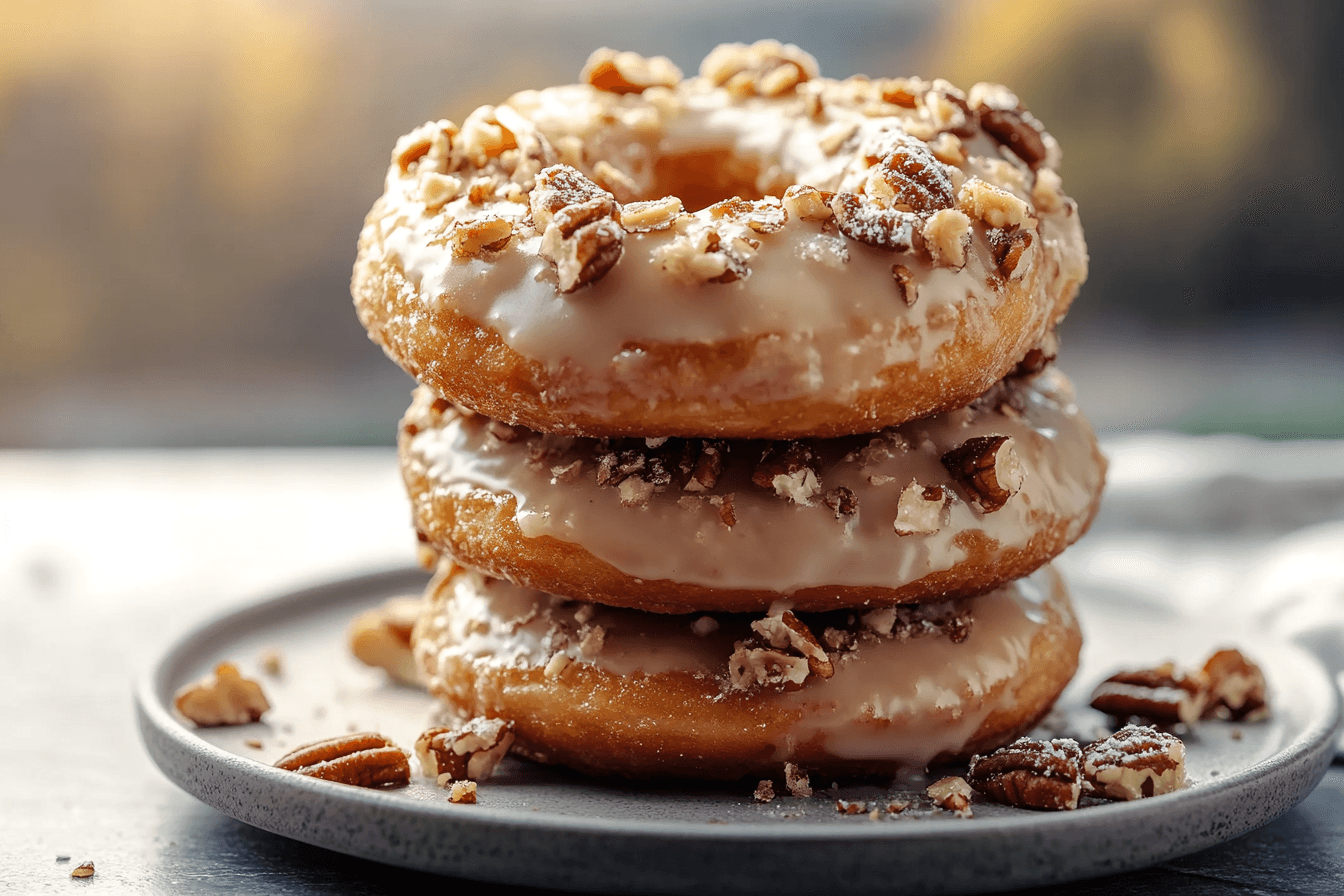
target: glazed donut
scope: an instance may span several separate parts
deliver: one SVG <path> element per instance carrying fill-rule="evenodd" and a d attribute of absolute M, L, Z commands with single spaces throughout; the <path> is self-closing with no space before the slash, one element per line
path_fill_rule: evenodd
<path fill-rule="evenodd" d="M 816 78 L 816 61 L 795 47 L 764 43 L 720 47 L 704 61 L 700 76 L 684 80 L 670 62 L 599 50 L 585 68 L 585 83 L 518 93 L 499 106 L 480 106 L 458 126 L 431 121 L 398 141 L 385 185 L 362 230 L 351 287 L 361 321 L 392 359 L 435 392 L 495 419 L 544 432 L 613 437 L 822 438 L 872 431 L 964 405 L 993 385 L 1046 339 L 1086 277 L 1087 256 L 1075 203 L 1061 191 L 1058 145 L 1005 87 L 978 83 L 966 94 L 944 81 Z"/>
<path fill-rule="evenodd" d="M 973 600 L 936 606 L 796 616 L 777 607 L 768 614 L 668 616 L 570 602 L 464 570 L 447 561 L 429 586 L 427 606 L 413 633 L 414 653 L 431 692 L 458 714 L 511 720 L 516 738 L 514 752 L 542 762 L 561 764 L 593 775 L 676 776 L 731 780 L 747 775 L 777 775 L 785 761 L 829 775 L 890 773 L 987 752 L 1029 730 L 1044 716 L 1076 670 L 1081 638 L 1068 596 L 1052 567 Z"/>
<path fill-rule="evenodd" d="M 399 459 L 421 537 L 466 565 L 531 588 L 587 601 L 665 613 L 762 610 L 781 598 L 806 611 L 944 600 L 948 595 L 974 595 L 1031 572 L 1054 557 L 1087 529 L 1099 505 L 1106 463 L 1063 375 L 1052 367 L 1035 377 L 1007 378 L 968 407 L 864 436 L 776 443 L 699 440 L 602 440 L 538 434 L 460 410 L 421 387 L 401 426 Z M 954 460 L 963 447 L 1000 467 L 1004 488 L 1018 487 L 996 500 Z"/>

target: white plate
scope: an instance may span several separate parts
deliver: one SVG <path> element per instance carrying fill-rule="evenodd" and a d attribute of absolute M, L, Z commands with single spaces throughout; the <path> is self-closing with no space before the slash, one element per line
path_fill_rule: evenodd
<path fill-rule="evenodd" d="M 1090 805 L 1075 812 L 1041 813 L 977 802 L 972 820 L 919 808 L 879 820 L 838 814 L 829 791 L 808 801 L 787 797 L 765 806 L 752 802 L 751 787 L 643 786 L 600 781 L 507 759 L 473 806 L 454 805 L 425 777 L 395 792 L 365 790 L 278 771 L 268 764 L 297 745 L 350 730 L 379 730 L 407 748 L 435 716 L 426 694 L 387 683 L 381 672 L 362 667 L 346 654 L 345 626 L 358 610 L 396 594 L 418 594 L 426 578 L 418 571 L 400 570 L 327 584 L 274 598 L 215 620 L 180 639 L 136 689 L 140 726 L 149 753 L 164 773 L 186 791 L 237 819 L 279 834 L 351 855 L 460 877 L 570 890 L 764 893 L 889 891 L 896 880 L 908 893 L 958 893 L 1060 882 L 1141 867 L 1228 840 L 1270 821 L 1304 798 L 1326 773 L 1341 716 L 1340 699 L 1329 676 L 1312 656 L 1293 646 L 1266 642 L 1237 644 L 1264 668 L 1270 683 L 1273 719 L 1259 724 L 1202 723 L 1187 740 L 1188 790 L 1132 803 Z M 1113 671 L 1170 658 L 1191 666 L 1222 644 L 1216 633 L 1112 603 L 1078 600 L 1087 639 L 1082 670 L 1060 702 L 1065 730 L 1088 738 L 1104 719 L 1085 705 L 1090 687 Z M 263 680 L 273 707 L 263 723 L 232 728 L 196 730 L 170 709 L 174 691 L 227 658 Z M 919 780 L 889 787 L 850 784 L 837 792 L 847 799 L 872 799 L 921 789 Z M 259 656 L 273 647 L 284 657 L 283 677 L 261 675 Z"/>

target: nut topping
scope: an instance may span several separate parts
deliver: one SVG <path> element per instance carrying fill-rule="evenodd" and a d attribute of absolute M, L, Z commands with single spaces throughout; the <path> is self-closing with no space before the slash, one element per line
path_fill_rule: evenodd
<path fill-rule="evenodd" d="M 259 683 L 242 677 L 235 665 L 226 662 L 217 665 L 212 675 L 182 689 L 175 697 L 174 704 L 179 712 L 200 727 L 211 727 L 248 724 L 257 721 L 271 707 Z"/>
<path fill-rule="evenodd" d="M 1185 786 L 1184 746 L 1180 739 L 1150 727 L 1129 725 L 1110 737 L 1089 745 L 1084 752 L 1083 771 L 1092 792 L 1109 799 L 1126 800 L 1148 797 L 1180 789 Z"/>
<path fill-rule="evenodd" d="M 947 494 L 941 486 L 922 486 L 914 479 L 904 488 L 898 501 L 896 518 L 893 523 L 893 529 L 898 536 L 937 533 L 941 527 L 944 509 L 947 502 Z"/>
<path fill-rule="evenodd" d="M 990 229 L 986 234 L 992 255 L 1001 274 L 1009 280 L 1017 280 L 1024 276 L 1030 267 L 1029 251 L 1035 242 L 1032 232 L 1015 227 L 1005 229 Z"/>
<path fill-rule="evenodd" d="M 601 278 L 616 264 L 623 252 L 623 230 L 616 219 L 618 209 L 613 196 L 572 168 L 559 164 L 542 170 L 529 200 L 535 226 L 543 235 L 539 253 L 556 267 L 559 291 L 569 293 Z"/>
<path fill-rule="evenodd" d="M 352 621 L 349 631 L 349 647 L 355 658 L 366 665 L 383 669 L 398 682 L 413 684 L 419 680 L 411 646 L 411 632 L 422 607 L 420 598 L 390 598 L 379 606 L 365 611 Z"/>
<path fill-rule="evenodd" d="M 416 740 L 415 749 L 423 775 L 438 778 L 446 775 L 449 781 L 481 781 L 489 778 L 498 764 L 508 752 L 515 738 L 510 722 L 500 719 L 490 719 L 477 717 L 464 724 L 452 727 L 433 727 L 423 732 Z"/>
<path fill-rule="evenodd" d="M 921 223 L 915 214 L 894 209 L 885 208 L 852 193 L 836 193 L 829 203 L 839 228 L 846 237 L 883 250 L 905 252 L 914 248 L 915 228 Z"/>
<path fill-rule="evenodd" d="M 445 239 L 455 257 L 478 257 L 484 252 L 502 250 L 512 237 L 513 223 L 507 219 L 493 215 L 485 215 L 476 218 L 454 221 L 449 227 Z"/>
<path fill-rule="evenodd" d="M 94 876 L 95 872 L 95 867 L 93 861 L 87 861 L 75 867 L 70 873 L 70 878 L 83 879 Z"/>
<path fill-rule="evenodd" d="M 879 142 L 886 151 L 874 167 L 867 183 L 867 192 L 891 208 L 904 212 L 929 213 L 952 207 L 957 198 L 948 169 L 934 157 L 926 143 L 898 130 L 882 135 Z"/>
<path fill-rule="evenodd" d="M 808 775 L 800 770 L 798 766 L 791 762 L 786 762 L 784 766 L 784 778 L 787 789 L 794 797 L 803 798 L 810 798 L 813 792 Z"/>
<path fill-rule="evenodd" d="M 924 224 L 922 235 L 934 264 L 958 271 L 965 266 L 970 248 L 972 232 L 970 218 L 963 212 L 957 209 L 942 209 L 932 214 Z"/>
<path fill-rule="evenodd" d="M 788 213 L 802 220 L 824 222 L 830 220 L 834 215 L 830 203 L 834 194 L 828 191 L 823 191 L 804 185 L 794 185 L 787 188 L 782 199 L 783 205 Z"/>
<path fill-rule="evenodd" d="M 456 804 L 477 804 L 477 785 L 473 780 L 444 782 L 442 786 L 449 787 L 449 802 Z"/>
<path fill-rule="evenodd" d="M 755 485 L 774 490 L 776 494 L 803 505 L 811 505 L 821 489 L 818 471 L 819 460 L 813 449 L 797 441 L 775 442 L 766 451 L 752 475 L 752 481 Z"/>
<path fill-rule="evenodd" d="M 639 93 L 650 87 L 674 87 L 682 80 L 682 72 L 671 60 L 663 56 L 645 57 L 633 52 L 618 52 L 609 48 L 603 47 L 593 52 L 583 67 L 580 80 L 599 90 L 618 94 Z"/>
<path fill-rule="evenodd" d="M 1016 454 L 1014 439 L 1004 435 L 991 435 L 972 438 L 941 456 L 941 462 L 965 492 L 968 501 L 983 514 L 1000 510 L 1021 488 L 1025 477 L 1025 470 Z"/>
<path fill-rule="evenodd" d="M 1262 670 L 1236 649 L 1224 649 L 1216 652 L 1207 660 L 1202 670 L 1209 689 L 1208 703 L 1203 713 L 1204 717 L 1226 718 L 1234 721 L 1257 720 L 1267 716 L 1266 683 Z"/>
<path fill-rule="evenodd" d="M 772 803 L 776 796 L 773 782 L 768 779 L 763 779 L 758 784 L 753 794 L 753 799 L 759 803 Z"/>
<path fill-rule="evenodd" d="M 1199 718 L 1206 704 L 1206 683 L 1201 676 L 1189 676 L 1178 672 L 1173 663 L 1166 663 L 1154 668 L 1121 672 L 1110 677 L 1096 688 L 1091 699 L 1092 707 L 1120 719 L 1135 717 L 1168 724 L 1180 723 L 1191 724 Z"/>
<path fill-rule="evenodd" d="M 973 813 L 970 804 L 972 789 L 966 780 L 960 777 L 949 776 L 931 784 L 926 789 L 926 794 L 933 800 L 936 805 L 954 812 L 963 817 L 971 818 Z"/>
<path fill-rule="evenodd" d="M 844 519 L 853 516 L 859 510 L 859 501 L 857 496 L 850 488 L 843 486 L 838 486 L 825 494 L 821 501 L 825 506 L 832 510 L 837 519 Z"/>
<path fill-rule="evenodd" d="M 1023 737 L 987 756 L 975 756 L 971 760 L 967 778 L 972 787 L 999 802 L 1018 807 L 1048 810 L 1071 810 L 1076 808 L 1082 788 L 1083 751 L 1075 740 L 1064 738 L 1046 742 Z"/>
<path fill-rule="evenodd" d="M 700 74 L 716 86 L 722 86 L 739 97 L 757 94 L 763 96 L 777 96 L 818 75 L 819 71 L 816 59 L 793 44 L 786 45 L 774 40 L 761 40 L 749 46 L 739 43 L 722 44 L 714 48 L 701 63 Z"/>
<path fill-rule="evenodd" d="M 751 628 L 760 635 L 773 647 L 783 649 L 792 649 L 806 658 L 810 672 L 823 679 L 832 677 L 834 670 L 833 664 L 809 628 L 790 611 L 786 610 L 777 615 L 773 613 L 751 623 Z"/>
<path fill-rule="evenodd" d="M 620 224 L 626 232 L 641 233 L 663 230 L 671 227 L 684 211 L 682 201 L 673 195 L 659 199 L 626 203 L 620 207 Z"/>
<path fill-rule="evenodd" d="M 276 762 L 275 767 L 315 778 L 364 787 L 404 786 L 409 783 L 409 756 L 388 738 L 374 732 L 363 732 L 323 740 L 296 749 Z"/>
<path fill-rule="evenodd" d="M 912 307 L 918 299 L 918 285 L 909 269 L 904 264 L 894 264 L 891 269 L 898 294 L 907 307 Z"/>
<path fill-rule="evenodd" d="M 1022 107 L 1016 95 L 1002 85 L 979 83 L 970 88 L 969 103 L 971 108 L 978 112 L 981 128 L 1034 169 L 1046 160 L 1048 154 L 1043 129 L 1035 118 Z"/>

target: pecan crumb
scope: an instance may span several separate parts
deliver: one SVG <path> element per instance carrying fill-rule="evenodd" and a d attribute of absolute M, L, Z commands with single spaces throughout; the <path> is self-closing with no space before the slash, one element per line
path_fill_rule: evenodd
<path fill-rule="evenodd" d="M 813 792 L 808 775 L 800 770 L 798 766 L 791 762 L 786 762 L 784 766 L 784 776 L 786 787 L 794 797 L 803 798 L 808 798 L 812 796 Z"/>
<path fill-rule="evenodd" d="M 840 814 L 847 815 L 853 815 L 866 814 L 868 811 L 867 801 L 849 801 L 838 798 L 835 802 L 836 811 Z"/>
<path fill-rule="evenodd" d="M 1202 716 L 1230 719 L 1236 721 L 1254 721 L 1267 717 L 1266 683 L 1262 670 L 1236 649 L 1223 649 L 1214 653 L 1206 662 L 1202 671 L 1209 688 L 1209 698 Z"/>
<path fill-rule="evenodd" d="M 593 52 L 585 64 L 579 79 L 599 90 L 618 94 L 639 93 L 651 87 L 674 87 L 682 80 L 682 72 L 669 58 L 661 56 L 646 57 L 633 52 L 620 52 L 604 47 Z"/>
<path fill-rule="evenodd" d="M 825 506 L 832 510 L 837 520 L 851 517 L 859 511 L 859 500 L 856 494 L 846 486 L 838 486 L 825 494 L 822 501 Z"/>
<path fill-rule="evenodd" d="M 876 203 L 851 193 L 835 193 L 830 204 L 840 231 L 847 237 L 873 247 L 889 251 L 906 252 L 914 247 L 915 228 L 920 222 L 917 216 L 911 213 L 891 208 L 884 208 Z"/>
<path fill-rule="evenodd" d="M 272 677 L 280 678 L 283 674 L 283 657 L 277 649 L 271 648 L 263 652 L 260 657 L 259 663 L 263 672 Z"/>
<path fill-rule="evenodd" d="M 384 669 L 394 680 L 412 685 L 418 681 L 418 674 L 411 647 L 411 633 L 422 606 L 420 598 L 397 597 L 389 599 L 357 616 L 351 623 L 348 634 L 350 651 L 356 659 L 368 666 Z"/>
<path fill-rule="evenodd" d="M 821 490 L 818 467 L 819 459 L 812 448 L 800 442 L 776 442 L 766 450 L 752 475 L 752 482 L 760 487 L 773 489 L 776 494 L 803 505 L 810 505 Z"/>
<path fill-rule="evenodd" d="M 967 818 L 972 817 L 971 801 L 972 789 L 964 778 L 949 775 L 931 784 L 926 789 L 926 794 L 939 806 Z"/>
<path fill-rule="evenodd" d="M 174 700 L 175 709 L 199 727 L 211 727 L 248 724 L 257 721 L 271 707 L 259 683 L 251 679 L 244 678 L 233 664 L 225 662 L 217 665 L 213 674 L 180 690 Z"/>
<path fill-rule="evenodd" d="M 716 86 L 722 86 L 738 96 L 778 96 L 817 76 L 820 70 L 814 57 L 792 44 L 783 44 L 776 40 L 762 40 L 748 46 L 740 43 L 723 44 L 716 47 L 705 57 L 700 67 L 700 74 Z"/>
<path fill-rule="evenodd" d="M 904 265 L 895 263 L 892 267 L 893 279 L 899 296 L 907 307 L 912 307 L 918 299 L 918 285 L 909 269 Z"/>
<path fill-rule="evenodd" d="M 511 723 L 502 719 L 490 719 L 478 717 L 454 727 L 433 727 L 423 732 L 416 740 L 415 750 L 424 775 L 437 778 L 445 774 L 453 781 L 464 780 L 481 781 L 489 778 L 498 764 L 507 754 L 515 739 Z"/>
<path fill-rule="evenodd" d="M 898 501 L 897 513 L 892 527 L 898 536 L 936 533 L 941 528 L 943 515 L 947 500 L 947 494 L 941 486 L 922 486 L 914 479 L 904 488 Z"/>
<path fill-rule="evenodd" d="M 759 803 L 771 803 L 776 797 L 773 782 L 765 778 L 759 782 L 753 794 L 753 799 Z"/>
<path fill-rule="evenodd" d="M 465 780 L 467 781 L 452 781 L 449 786 L 449 802 L 456 804 L 477 804 L 477 785 L 475 781 Z"/>

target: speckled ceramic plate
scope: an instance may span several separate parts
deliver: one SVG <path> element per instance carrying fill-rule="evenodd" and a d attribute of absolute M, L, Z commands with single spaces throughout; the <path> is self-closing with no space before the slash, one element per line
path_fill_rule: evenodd
<path fill-rule="evenodd" d="M 460 877 L 570 890 L 681 893 L 889 892 L 896 881 L 906 893 L 961 893 L 1065 881 L 1132 869 L 1205 848 L 1263 825 L 1306 797 L 1330 764 L 1341 704 L 1329 675 L 1302 649 L 1274 643 L 1239 643 L 1267 671 L 1274 717 L 1259 724 L 1202 723 L 1187 740 L 1190 788 L 1174 794 L 1130 803 L 1089 805 L 1071 813 L 1038 813 L 977 802 L 974 818 L 964 819 L 923 805 L 877 819 L 836 813 L 835 798 L 881 801 L 923 790 L 919 779 L 889 786 L 847 785 L 806 800 L 788 797 L 763 806 L 752 801 L 750 787 L 642 786 L 598 781 L 509 759 L 480 791 L 478 805 L 454 805 L 426 778 L 397 791 L 369 791 L 274 770 L 269 763 L 299 744 L 351 730 L 379 730 L 407 748 L 435 716 L 425 693 L 388 683 L 381 672 L 361 667 L 346 653 L 344 628 L 357 611 L 393 595 L 417 593 L 426 579 L 418 571 L 394 571 L 325 585 L 277 597 L 215 620 L 180 639 L 143 679 L 136 692 L 141 730 L 150 754 L 165 774 L 185 790 L 233 817 L 270 831 L 351 855 Z M 1193 665 L 1224 642 L 1207 625 L 1184 624 L 1084 595 L 1078 601 L 1088 641 L 1080 674 L 1062 700 L 1052 728 L 1089 738 L 1104 719 L 1084 705 L 1091 686 L 1118 668 L 1170 659 Z M 263 723 L 233 728 L 197 730 L 170 709 L 173 692 L 227 658 L 262 679 L 274 707 Z M 281 676 L 264 676 L 259 657 L 273 647 L 284 658 Z"/>

